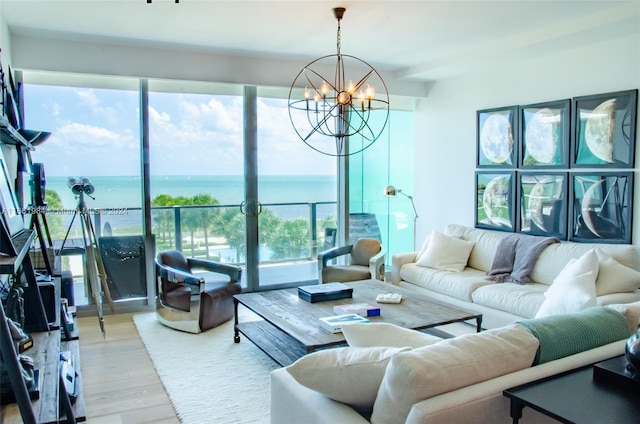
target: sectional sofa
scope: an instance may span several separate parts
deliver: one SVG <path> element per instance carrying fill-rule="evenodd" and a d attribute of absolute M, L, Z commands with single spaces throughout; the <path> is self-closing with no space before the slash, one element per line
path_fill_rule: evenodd
<path fill-rule="evenodd" d="M 544 294 L 570 260 L 578 258 L 595 248 L 613 259 L 611 267 L 601 267 L 596 284 L 596 304 L 600 305 L 633 303 L 640 300 L 640 274 L 635 275 L 624 268 L 618 273 L 614 261 L 635 271 L 640 271 L 640 248 L 634 245 L 562 242 L 548 245 L 537 258 L 530 274 L 531 282 L 527 284 L 499 283 L 487 279 L 487 273 L 491 270 L 500 242 L 512 233 L 472 228 L 455 224 L 449 224 L 443 234 L 468 242 L 472 247 L 462 271 L 445 271 L 421 265 L 417 262 L 421 253 L 430 248 L 423 245 L 423 250 L 392 255 L 391 284 L 418 291 L 450 304 L 483 313 L 483 327 L 488 328 L 502 327 L 518 319 L 534 318 L 545 300 Z"/>
<path fill-rule="evenodd" d="M 487 280 L 487 273 L 495 269 L 496 252 L 505 252 L 501 242 L 509 233 L 470 228 L 453 224 L 424 243 L 421 251 L 394 255 L 391 283 L 419 291 L 446 302 L 483 312 L 486 331 L 443 340 L 427 340 L 410 330 L 366 324 L 349 326 L 344 331 L 349 347 L 320 351 L 305 356 L 291 366 L 273 371 L 271 375 L 271 423 L 408 424 L 510 423 L 510 403 L 501 393 L 506 389 L 623 354 L 626 339 L 637 329 L 640 317 L 640 255 L 637 247 L 626 245 L 582 244 L 568 242 L 552 243 L 543 248 L 528 270 L 528 284 Z M 530 408 L 525 408 L 521 424 L 558 422 Z M 369 338 L 356 338 L 351 333 L 370 332 Z M 436 248 L 441 254 L 425 259 Z M 460 255 L 464 258 L 463 264 L 451 259 Z M 441 245 L 443 239 L 454 246 Z"/>

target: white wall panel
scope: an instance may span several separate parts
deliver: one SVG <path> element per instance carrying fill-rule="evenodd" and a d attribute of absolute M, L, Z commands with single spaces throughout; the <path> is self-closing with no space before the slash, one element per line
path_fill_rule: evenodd
<path fill-rule="evenodd" d="M 421 240 L 434 229 L 443 230 L 446 224 L 453 222 L 470 226 L 474 225 L 474 181 L 476 146 L 476 110 L 513 105 L 521 105 L 586 95 L 640 88 L 640 37 L 636 35 L 590 46 L 520 62 L 511 65 L 453 79 L 441 80 L 434 85 L 428 98 L 419 101 L 416 115 L 415 176 L 415 199 L 419 215 L 417 240 Z M 635 244 L 640 244 L 640 181 L 637 170 L 640 165 L 640 143 L 636 142 L 636 149 L 634 226 L 633 237 Z"/>

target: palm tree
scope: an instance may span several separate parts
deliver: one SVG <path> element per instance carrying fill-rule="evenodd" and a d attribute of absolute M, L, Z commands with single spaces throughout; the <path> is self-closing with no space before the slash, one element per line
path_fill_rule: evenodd
<path fill-rule="evenodd" d="M 173 236 L 167 237 L 168 235 L 172 233 L 174 229 L 173 224 L 174 220 L 173 215 L 173 211 L 164 209 L 154 212 L 154 220 L 156 221 L 158 230 L 162 238 L 162 242 L 166 243 L 168 237 L 169 247 L 173 247 Z M 171 206 L 175 205 L 175 198 L 166 194 L 160 194 L 151 201 L 151 206 L 162 207 Z"/>
<path fill-rule="evenodd" d="M 241 253 L 245 242 L 245 220 L 244 215 L 235 207 L 233 208 L 225 208 L 213 217 L 213 226 L 217 234 L 218 233 L 225 237 L 227 243 L 236 253 L 236 258 L 235 263 L 242 263 L 243 261 Z"/>
<path fill-rule="evenodd" d="M 214 224 L 214 218 L 219 212 L 218 208 L 207 207 L 217 205 L 220 203 L 216 198 L 209 194 L 201 193 L 190 198 L 190 205 L 196 205 L 204 207 L 192 209 L 190 212 L 196 226 L 201 225 L 203 229 L 205 242 L 206 258 L 209 258 L 209 250 L 208 229 Z"/>

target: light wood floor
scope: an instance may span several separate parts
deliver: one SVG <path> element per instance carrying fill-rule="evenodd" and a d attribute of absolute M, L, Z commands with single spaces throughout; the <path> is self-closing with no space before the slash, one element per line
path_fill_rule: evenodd
<path fill-rule="evenodd" d="M 96 317 L 77 318 L 80 338 L 80 352 L 83 381 L 83 388 L 86 402 L 87 422 L 91 424 L 113 424 L 158 423 L 163 424 L 180 423 L 143 344 L 132 319 L 132 314 L 123 314 L 113 315 L 105 314 L 106 339 L 102 335 Z"/>

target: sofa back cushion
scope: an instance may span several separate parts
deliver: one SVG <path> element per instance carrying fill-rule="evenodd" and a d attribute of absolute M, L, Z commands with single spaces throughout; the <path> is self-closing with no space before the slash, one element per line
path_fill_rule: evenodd
<path fill-rule="evenodd" d="M 474 242 L 474 246 L 469 256 L 468 262 L 468 266 L 482 271 L 487 272 L 491 269 L 497 248 L 502 239 L 508 236 L 512 233 L 472 228 L 456 224 L 448 224 L 444 232 L 448 235 L 458 237 L 465 240 Z"/>
<path fill-rule="evenodd" d="M 553 244 L 544 249 L 539 256 L 530 275 L 534 282 L 550 285 L 571 258 L 579 258 L 591 249 L 597 248 L 623 265 L 640 272 L 640 247 L 633 245 L 623 244 L 579 243 L 563 241 L 559 243 Z M 491 269 L 498 246 L 502 239 L 513 233 L 472 228 L 457 224 L 449 224 L 446 228 L 446 234 L 475 242 L 468 260 L 468 266 L 486 272 Z"/>
<path fill-rule="evenodd" d="M 540 255 L 532 271 L 531 276 L 534 281 L 542 284 L 551 285 L 571 258 L 579 258 L 589 251 L 597 247 L 603 252 L 614 259 L 621 264 L 636 270 L 640 270 L 640 249 L 634 245 L 563 242 L 548 246 Z"/>
<path fill-rule="evenodd" d="M 538 340 L 523 327 L 514 324 L 506 327 L 484 331 L 480 333 L 468 334 L 449 339 L 421 348 L 394 354 L 388 365 L 376 397 L 371 418 L 372 424 L 399 424 L 404 423 L 413 404 L 436 395 L 517 371 L 531 366 L 538 347 Z"/>

